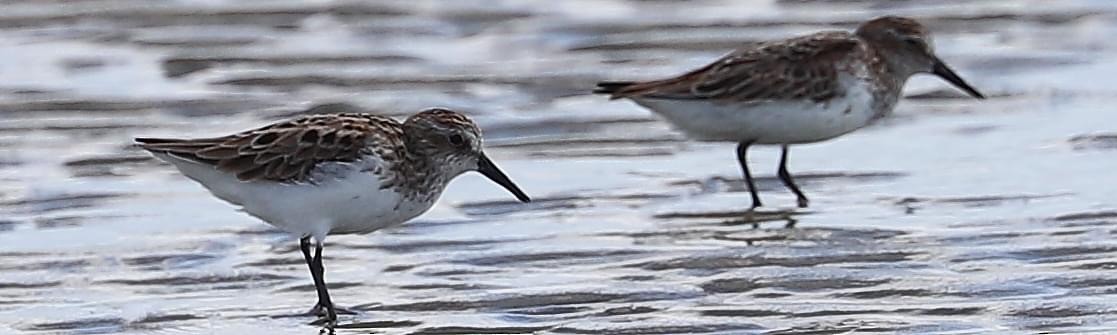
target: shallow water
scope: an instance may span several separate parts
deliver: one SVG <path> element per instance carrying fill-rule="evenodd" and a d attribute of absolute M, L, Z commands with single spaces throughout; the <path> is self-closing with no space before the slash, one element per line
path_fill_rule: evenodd
<path fill-rule="evenodd" d="M 139 0 L 13 1 L 0 4 L 0 276 L 0 333 L 85 334 L 114 333 L 318 333 L 300 313 L 314 303 L 313 287 L 292 238 L 238 212 L 128 144 L 133 136 L 204 136 L 236 131 L 303 112 L 361 110 L 401 116 L 434 104 L 466 111 L 484 127 L 490 154 L 536 201 L 525 206 L 475 173 L 455 180 L 437 207 L 409 225 L 364 236 L 330 237 L 325 261 L 335 302 L 360 313 L 343 317 L 338 333 L 437 334 L 679 334 L 808 334 L 879 333 L 951 334 L 1112 333 L 1117 329 L 1117 209 L 1114 167 L 1117 60 L 1117 5 L 1107 1 L 968 1 L 946 6 L 937 1 L 513 1 L 243 2 L 223 0 L 151 3 Z M 742 43 L 822 29 L 848 29 L 864 18 L 889 13 L 917 16 L 934 30 L 939 53 L 990 100 L 968 100 L 936 78 L 916 77 L 893 118 L 840 139 L 793 149 L 791 167 L 813 202 L 810 210 L 794 210 L 794 199 L 774 177 L 779 151 L 763 147 L 750 156 L 767 209 L 750 218 L 731 144 L 688 142 L 662 121 L 632 104 L 585 94 L 597 80 L 655 78 L 702 64 Z"/>

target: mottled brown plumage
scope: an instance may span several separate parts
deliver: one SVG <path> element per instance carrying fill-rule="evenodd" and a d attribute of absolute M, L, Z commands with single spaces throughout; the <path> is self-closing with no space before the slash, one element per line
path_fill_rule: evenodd
<path fill-rule="evenodd" d="M 808 99 L 814 101 L 823 101 L 839 95 L 842 88 L 837 81 L 835 62 L 845 62 L 852 58 L 862 57 L 866 51 L 856 37 L 846 32 L 826 32 L 775 42 L 766 42 L 738 50 L 706 66 L 677 77 L 663 80 L 635 83 L 612 90 L 599 90 L 598 93 L 609 93 L 612 99 L 639 97 L 671 99 L 708 99 L 734 101 Z"/>
<path fill-rule="evenodd" d="M 323 162 L 352 162 L 368 154 L 380 155 L 389 160 L 395 160 L 403 148 L 403 131 L 400 123 L 390 118 L 369 114 L 333 114 L 329 115 L 310 115 L 222 137 L 194 139 L 166 139 L 138 138 L 142 148 L 152 151 L 163 152 L 215 166 L 219 170 L 234 174 L 241 181 L 263 180 L 285 182 L 297 182 L 306 181 L 314 167 Z"/>

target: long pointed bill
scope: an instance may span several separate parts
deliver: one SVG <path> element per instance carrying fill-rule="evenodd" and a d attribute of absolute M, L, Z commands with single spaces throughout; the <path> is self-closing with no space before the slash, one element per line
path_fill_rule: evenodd
<path fill-rule="evenodd" d="M 949 67 L 939 59 L 935 57 L 934 64 L 932 73 L 940 77 L 966 92 L 967 93 L 972 96 L 979 99 L 983 99 L 986 97 L 983 95 L 967 83 L 960 77 Z"/>
<path fill-rule="evenodd" d="M 531 202 L 530 198 L 511 181 L 488 157 L 483 154 L 482 153 L 478 161 L 478 167 L 477 171 L 490 179 L 494 182 L 511 192 L 520 202 Z"/>

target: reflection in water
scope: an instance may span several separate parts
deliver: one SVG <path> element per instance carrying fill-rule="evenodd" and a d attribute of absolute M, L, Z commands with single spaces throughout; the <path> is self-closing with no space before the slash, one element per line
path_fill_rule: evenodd
<path fill-rule="evenodd" d="M 875 2 L 774 1 L 714 2 L 629 1 L 500 3 L 425 1 L 243 3 L 218 1 L 151 4 L 137 0 L 67 2 L 11 1 L 0 14 L 0 115 L 0 333 L 315 333 L 304 318 L 285 317 L 305 308 L 305 271 L 290 237 L 236 212 L 127 144 L 134 135 L 212 136 L 303 113 L 359 110 L 399 116 L 436 104 L 466 111 L 480 123 L 495 160 L 539 201 L 520 207 L 479 177 L 459 178 L 433 211 L 411 224 L 374 235 L 330 240 L 330 290 L 359 314 L 342 317 L 337 333 L 437 334 L 516 333 L 601 334 L 828 334 L 870 330 L 883 333 L 1109 333 L 1115 328 L 1112 270 L 1117 269 L 1112 154 L 1113 114 L 1106 112 L 1117 70 L 1108 37 L 1117 8 L 1108 3 L 972 2 L 945 7 L 931 1 Z M 823 29 L 848 29 L 871 15 L 909 13 L 931 26 L 941 53 L 992 98 L 974 105 L 932 78 L 914 78 L 894 117 L 845 138 L 796 150 L 797 183 L 813 196 L 810 212 L 777 206 L 752 213 L 729 146 L 687 141 L 663 121 L 635 106 L 587 95 L 595 82 L 608 78 L 649 79 L 679 73 L 745 43 Z M 772 172 L 758 171 L 758 187 L 777 204 L 794 203 Z M 776 166 L 778 149 L 758 147 L 749 157 L 759 166 Z"/>

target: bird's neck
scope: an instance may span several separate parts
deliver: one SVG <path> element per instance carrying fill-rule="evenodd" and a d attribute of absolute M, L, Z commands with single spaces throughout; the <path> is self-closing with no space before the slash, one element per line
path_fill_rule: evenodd
<path fill-rule="evenodd" d="M 402 159 L 400 164 L 394 164 L 391 169 L 394 181 L 391 186 L 395 190 L 401 193 L 405 199 L 423 202 L 432 202 L 438 198 L 450 178 L 440 164 L 438 156 L 431 156 L 423 151 L 410 148 L 403 151 Z"/>
<path fill-rule="evenodd" d="M 898 101 L 904 86 L 907 80 L 912 74 L 897 65 L 894 61 L 896 55 L 891 55 L 879 48 L 874 46 L 870 43 L 867 52 L 871 53 L 870 61 L 866 64 L 868 69 L 874 78 L 872 82 L 873 108 L 877 118 L 883 117 L 890 113 Z"/>

